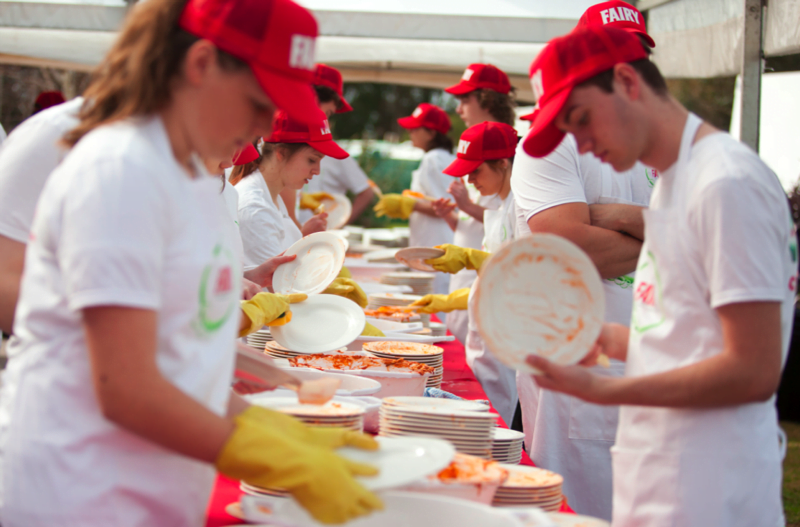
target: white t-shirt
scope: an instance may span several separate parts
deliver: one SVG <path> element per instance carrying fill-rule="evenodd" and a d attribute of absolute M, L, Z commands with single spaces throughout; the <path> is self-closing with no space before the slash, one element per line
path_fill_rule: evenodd
<path fill-rule="evenodd" d="M 638 162 L 630 170 L 619 173 L 590 153 L 580 155 L 574 137 L 568 134 L 558 147 L 545 158 L 533 158 L 522 149 L 522 141 L 518 146 L 512 171 L 511 183 L 516 203 L 517 225 L 517 236 L 531 233 L 527 222 L 535 214 L 556 206 L 569 203 L 625 203 L 647 207 L 657 176 L 656 171 Z M 604 281 L 606 296 L 606 321 L 627 324 L 630 319 L 632 296 L 633 274 Z"/>
<path fill-rule="evenodd" d="M 266 183 L 260 171 L 256 171 L 241 180 L 235 187 L 239 194 L 238 214 L 241 237 L 244 249 L 244 269 L 249 270 L 280 254 L 302 238 L 302 233 L 289 215 L 283 201 L 279 195 L 277 207 L 273 200 Z"/>
<path fill-rule="evenodd" d="M 7 133 L 1 123 L 0 126 L 0 146 L 5 139 L 6 139 L 7 135 Z"/>
<path fill-rule="evenodd" d="M 777 177 L 752 150 L 722 132 L 706 136 L 691 146 L 700 120 L 691 114 L 684 131 L 679 161 L 660 178 L 645 216 L 645 240 L 637 268 L 626 376 L 642 376 L 671 370 L 704 361 L 723 352 L 724 340 L 716 308 L 740 302 L 776 302 L 780 304 L 783 363 L 787 357 L 792 328 L 797 280 L 797 243 L 787 199 Z M 781 493 L 781 456 L 779 451 L 777 419 L 774 396 L 768 401 L 706 409 L 658 408 L 635 406 L 621 406 L 617 439 L 614 449 L 614 517 L 624 524 L 719 525 L 733 526 L 783 525 Z M 724 470 L 724 484 L 720 484 L 720 472 Z"/>
<path fill-rule="evenodd" d="M 233 371 L 241 289 L 241 268 L 230 242 L 232 229 L 219 196 L 219 179 L 208 176 L 199 160 L 195 162 L 197 176 L 192 180 L 175 159 L 162 121 L 157 117 L 127 120 L 99 128 L 83 138 L 50 177 L 42 193 L 27 253 L 9 360 L 0 397 L 0 522 L 9 526 L 106 526 L 200 525 L 216 473 L 212 466 L 169 451 L 105 419 L 97 400 L 80 311 L 93 306 L 115 305 L 156 311 L 156 359 L 159 370 L 174 385 L 217 414 L 225 415 Z"/>
<path fill-rule="evenodd" d="M 236 249 L 238 258 L 240 262 L 244 262 L 244 249 L 239 229 L 238 212 L 238 192 L 234 186 L 227 181 L 227 175 L 221 195 L 225 204 L 229 221 L 232 221 L 235 227 L 235 235 L 232 242 Z"/>
<path fill-rule="evenodd" d="M 310 182 L 304 186 L 303 192 L 308 193 L 325 192 L 343 195 L 348 191 L 355 195 L 359 194 L 369 187 L 368 177 L 361 168 L 355 158 L 351 156 L 341 160 L 326 156 L 320 161 L 320 174 L 312 178 Z M 302 224 L 313 216 L 313 211 L 298 208 L 297 217 Z"/>
<path fill-rule="evenodd" d="M 20 124 L 0 146 L 0 234 L 16 241 L 27 244 L 37 202 L 47 179 L 66 154 L 67 149 L 58 144 L 64 134 L 78 124 L 77 114 L 83 102 L 83 98 L 77 98 L 67 102 L 47 109 L 34 115 Z"/>

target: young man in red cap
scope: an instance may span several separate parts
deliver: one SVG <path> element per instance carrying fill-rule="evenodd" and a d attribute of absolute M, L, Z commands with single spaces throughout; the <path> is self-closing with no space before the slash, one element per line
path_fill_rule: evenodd
<path fill-rule="evenodd" d="M 792 326 L 797 273 L 797 247 L 786 196 L 776 176 L 750 149 L 699 119 L 669 95 L 663 78 L 638 41 L 625 31 L 606 27 L 592 27 L 552 41 L 531 66 L 541 88 L 540 110 L 523 147 L 533 156 L 547 156 L 569 132 L 581 151 L 605 159 L 620 172 L 640 161 L 659 170 L 661 175 L 645 217 L 645 239 L 637 265 L 631 326 L 607 324 L 585 364 L 592 364 L 599 352 L 627 363 L 624 378 L 603 377 L 582 366 L 557 366 L 539 357 L 529 356 L 528 362 L 543 373 L 534 379 L 542 388 L 567 393 L 596 404 L 621 405 L 618 432 L 614 449 L 614 526 L 776 526 L 784 524 L 781 499 L 781 459 L 774 396 L 785 363 Z"/>
<path fill-rule="evenodd" d="M 322 161 L 320 167 L 320 174 L 309 182 L 302 191 L 297 218 L 300 224 L 311 218 L 314 210 L 318 208 L 322 199 L 331 199 L 334 194 L 345 195 L 348 191 L 354 195 L 349 223 L 357 219 L 370 203 L 374 196 L 368 177 L 353 156 L 339 160 L 327 155 Z M 343 81 L 341 73 L 335 68 L 322 64 L 317 64 L 313 82 L 317 95 L 319 108 L 330 118 L 332 115 L 352 111 L 352 107 L 345 99 L 343 93 Z M 294 213 L 295 192 L 286 190 L 282 195 L 287 202 L 287 208 Z"/>
<path fill-rule="evenodd" d="M 517 209 L 519 233 L 548 232 L 562 236 L 574 242 L 590 256 L 604 279 L 606 322 L 626 323 L 630 318 L 633 296 L 633 273 L 642 242 L 642 208 L 647 206 L 655 179 L 653 170 L 639 163 L 620 173 L 590 154 L 581 154 L 574 140 L 567 136 L 550 155 L 540 159 L 532 157 L 519 147 L 512 180 Z M 576 398 L 540 390 L 528 375 L 520 375 L 517 382 L 528 451 L 535 464 L 565 475 L 564 491 L 575 511 L 607 519 L 611 518 L 612 476 L 610 451 L 616 432 L 618 408 L 587 404 Z M 623 14 L 635 8 L 623 2 L 613 1 L 591 7 L 581 18 L 577 30 L 586 24 L 602 24 L 601 11 L 608 10 Z M 634 26 L 628 19 L 620 22 L 607 16 L 609 26 L 623 25 L 622 29 L 642 35 L 644 24 Z M 599 374 L 623 376 L 624 364 L 615 360 L 609 369 L 597 368 Z M 532 85 L 537 96 L 541 97 L 539 74 L 532 68 Z"/>
<path fill-rule="evenodd" d="M 458 84 L 445 88 L 445 92 L 455 95 L 459 101 L 456 111 L 468 128 L 484 122 L 498 122 L 513 126 L 515 117 L 514 110 L 515 104 L 513 95 L 514 89 L 505 73 L 494 65 L 477 63 L 467 66 Z M 461 178 L 457 178 L 448 186 L 448 192 L 453 196 L 453 200 L 442 199 L 435 202 L 437 213 L 446 220 L 454 231 L 453 244 L 460 247 L 480 249 L 484 235 L 483 220 L 485 209 L 496 210 L 502 206 L 502 200 L 495 195 L 482 196 L 472 184 L 466 184 Z M 461 343 L 466 344 L 468 329 L 468 312 L 456 310 L 447 315 L 447 328 Z M 474 270 L 464 269 L 450 279 L 449 293 L 471 286 L 477 275 Z"/>

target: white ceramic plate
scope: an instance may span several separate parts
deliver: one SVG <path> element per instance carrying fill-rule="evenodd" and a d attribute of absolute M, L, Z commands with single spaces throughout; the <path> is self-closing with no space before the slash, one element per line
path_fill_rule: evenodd
<path fill-rule="evenodd" d="M 384 404 L 388 406 L 418 406 L 450 409 L 455 410 L 459 410 L 488 412 L 490 407 L 482 403 L 465 400 L 461 400 L 443 399 L 427 397 L 407 397 L 392 397 L 384 399 Z"/>
<path fill-rule="evenodd" d="M 396 261 L 395 256 L 400 249 L 394 248 L 392 249 L 383 249 L 371 252 L 364 255 L 363 258 L 364 261 L 372 263 L 395 263 Z"/>
<path fill-rule="evenodd" d="M 596 267 L 582 250 L 564 238 L 549 234 L 534 234 L 516 240 L 506 245 L 490 258 L 481 269 L 481 278 L 475 293 L 476 317 L 479 331 L 486 345 L 501 362 L 520 371 L 538 373 L 524 362 L 527 356 L 535 353 L 559 364 L 574 364 L 581 360 L 590 350 L 600 332 L 604 318 L 605 302 L 602 281 Z"/>
<path fill-rule="evenodd" d="M 380 472 L 377 476 L 356 478 L 369 490 L 380 490 L 398 487 L 438 472 L 450 464 L 455 454 L 454 447 L 445 440 L 413 437 L 401 438 L 387 438 L 377 437 L 376 439 L 380 444 L 380 449 L 376 451 L 370 451 L 349 447 L 338 449 L 337 454 L 353 461 L 372 465 L 378 467 Z"/>
<path fill-rule="evenodd" d="M 271 328 L 272 335 L 279 344 L 294 351 L 308 353 L 324 353 L 336 350 L 347 345 L 358 337 L 364 329 L 366 319 L 363 311 L 358 304 L 346 298 L 333 295 L 315 295 L 300 303 L 291 304 L 292 320 L 283 326 L 275 326 Z"/>
<path fill-rule="evenodd" d="M 436 270 L 423 260 L 441 257 L 445 254 L 445 250 L 426 247 L 409 247 L 400 250 L 396 253 L 395 257 L 397 261 L 402 263 L 413 269 L 421 271 L 435 272 Z"/>
<path fill-rule="evenodd" d="M 327 222 L 328 230 L 338 230 L 345 226 L 349 220 L 352 212 L 352 205 L 347 196 L 340 194 L 333 194 L 334 200 L 324 199 L 320 202 L 325 208 L 325 210 L 328 214 Z"/>
<path fill-rule="evenodd" d="M 283 294 L 298 293 L 303 293 L 311 295 L 322 292 L 338 275 L 343 265 L 345 254 L 345 245 L 341 237 L 324 232 L 312 234 L 301 239 L 286 250 L 285 255 L 298 255 L 294 261 L 283 264 L 276 269 L 273 278 L 273 287 L 275 292 Z"/>

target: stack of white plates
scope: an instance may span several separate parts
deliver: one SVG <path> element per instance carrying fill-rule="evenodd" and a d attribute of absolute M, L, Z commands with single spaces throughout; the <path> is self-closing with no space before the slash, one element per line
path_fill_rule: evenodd
<path fill-rule="evenodd" d="M 333 427 L 344 428 L 359 431 L 363 431 L 363 421 L 366 410 L 363 406 L 351 403 L 336 401 L 330 401 L 322 405 L 300 404 L 296 397 L 265 397 L 252 399 L 252 403 L 291 415 L 307 425 L 317 427 Z"/>
<path fill-rule="evenodd" d="M 377 293 L 368 295 L 369 309 L 376 309 L 383 306 L 406 306 L 421 298 L 422 296 L 398 293 Z"/>
<path fill-rule="evenodd" d="M 462 407 L 488 409 L 485 405 L 464 401 L 428 398 L 428 401 L 416 401 L 412 404 L 406 403 L 407 398 L 384 398 L 380 411 L 380 435 L 387 437 L 412 436 L 437 437 L 450 441 L 459 452 L 489 459 L 491 455 L 492 432 L 495 426 L 496 415 L 487 411 L 463 410 Z M 402 400 L 399 405 L 396 400 Z"/>
<path fill-rule="evenodd" d="M 269 341 L 265 347 L 265 354 L 278 359 L 288 359 L 303 355 L 307 355 L 310 353 L 307 353 L 291 350 L 281 345 L 275 341 Z M 336 351 L 341 352 L 346 351 L 346 348 L 342 348 Z M 330 353 L 337 353 L 335 351 Z"/>
<path fill-rule="evenodd" d="M 258 349 L 263 350 L 268 342 L 272 342 L 274 340 L 268 327 L 266 327 L 247 336 L 247 344 L 252 347 Z"/>
<path fill-rule="evenodd" d="M 536 467 L 504 464 L 500 466 L 509 472 L 508 478 L 500 487 L 494 496 L 493 506 L 508 506 L 515 507 L 536 506 L 548 512 L 555 512 L 560 509 L 563 497 L 562 492 L 563 477 L 553 472 Z"/>
<path fill-rule="evenodd" d="M 392 285 L 407 285 L 411 286 L 415 294 L 420 295 L 433 294 L 433 282 L 436 274 L 423 272 L 390 272 L 381 276 L 380 281 L 382 283 Z"/>
<path fill-rule="evenodd" d="M 259 487 L 247 484 L 243 480 L 240 484 L 240 490 L 245 494 L 253 496 L 263 496 L 285 498 L 289 497 L 291 495 L 284 490 Z"/>
<path fill-rule="evenodd" d="M 441 386 L 443 375 L 443 348 L 428 344 L 410 342 L 390 341 L 379 341 L 377 342 L 367 342 L 363 344 L 363 349 L 378 357 L 384 358 L 395 359 L 401 358 L 413 362 L 425 364 L 434 368 L 434 372 L 428 380 L 426 386 L 438 388 Z"/>
<path fill-rule="evenodd" d="M 431 330 L 431 336 L 446 336 L 447 330 L 446 325 L 442 323 L 431 322 L 429 325 L 429 329 Z"/>
<path fill-rule="evenodd" d="M 503 463 L 516 465 L 520 462 L 523 448 L 524 434 L 518 431 L 502 428 L 496 428 L 493 435 L 492 450 L 492 459 Z"/>

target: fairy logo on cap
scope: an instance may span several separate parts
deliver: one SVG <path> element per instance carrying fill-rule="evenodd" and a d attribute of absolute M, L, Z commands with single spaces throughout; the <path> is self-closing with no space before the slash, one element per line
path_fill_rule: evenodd
<path fill-rule="evenodd" d="M 462 77 L 462 80 L 469 81 L 474 74 L 475 72 L 471 68 L 467 68 L 464 73 Z"/>
<path fill-rule="evenodd" d="M 608 24 L 609 22 L 622 21 L 629 21 L 640 25 L 639 17 L 639 13 L 632 9 L 623 7 L 612 8 L 614 7 L 600 11 L 603 24 Z"/>
<path fill-rule="evenodd" d="M 332 135 L 329 124 L 329 122 L 326 118 L 322 123 L 322 128 L 321 126 L 320 131 L 321 135 Z"/>
<path fill-rule="evenodd" d="M 542 71 L 543 70 L 539 69 L 532 75 L 530 80 L 531 84 L 532 90 L 537 101 L 544 95 L 544 91 L 542 77 Z"/>
<path fill-rule="evenodd" d="M 423 110 L 422 108 L 418 106 L 412 113 L 412 116 L 416 118 L 420 116 L 423 112 Z"/>
<path fill-rule="evenodd" d="M 457 150 L 457 153 L 466 155 L 468 152 L 469 145 L 471 144 L 471 141 L 467 141 L 462 139 L 459 142 Z"/>
<path fill-rule="evenodd" d="M 315 59 L 315 38 L 306 35 L 296 34 L 292 36 L 289 64 L 290 67 L 310 70 L 314 70 L 316 66 Z"/>

